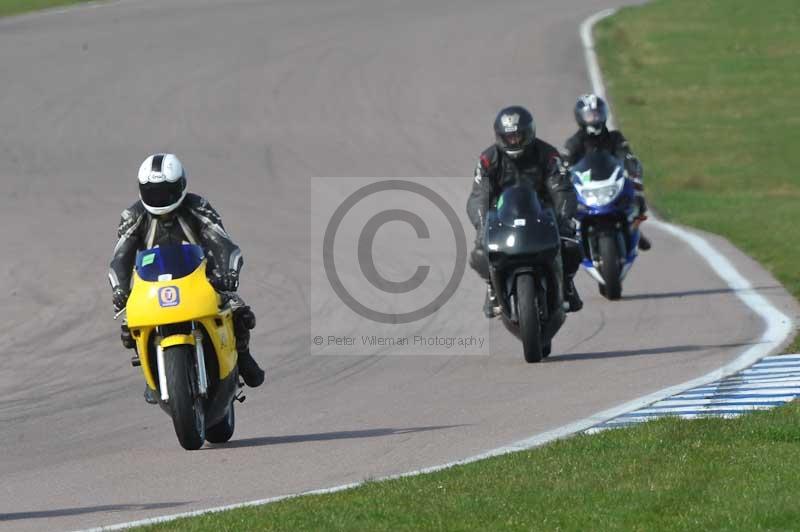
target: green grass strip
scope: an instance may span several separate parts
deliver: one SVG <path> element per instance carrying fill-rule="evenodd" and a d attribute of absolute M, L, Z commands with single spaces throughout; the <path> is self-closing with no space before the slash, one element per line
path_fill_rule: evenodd
<path fill-rule="evenodd" d="M 797 530 L 800 524 L 798 457 L 800 453 L 800 403 L 752 414 L 732 420 L 712 419 L 692 420 L 664 419 L 628 429 L 607 431 L 593 436 L 582 435 L 540 448 L 466 465 L 434 474 L 376 483 L 336 494 L 297 498 L 269 505 L 186 519 L 140 529 L 150 531 L 174 530 L 203 532 L 222 531 L 359 530 L 384 531 L 446 530 L 461 531 L 515 530 L 611 531 L 615 530 L 668 531 L 705 530 L 753 531 L 758 530 Z"/>
<path fill-rule="evenodd" d="M 677 222 L 720 234 L 766 266 L 795 297 L 800 296 L 800 232 L 794 228 L 794 219 L 800 212 L 800 104 L 797 97 L 800 84 L 800 5 L 797 0 L 659 0 L 642 7 L 628 8 L 599 24 L 596 31 L 598 49 L 618 123 L 644 162 L 648 194 L 661 216 Z M 800 349 L 797 340 L 791 349 Z"/>
<path fill-rule="evenodd" d="M 88 0 L 0 0 L 0 17 L 19 14 L 27 12 L 67 5 L 87 2 Z"/>

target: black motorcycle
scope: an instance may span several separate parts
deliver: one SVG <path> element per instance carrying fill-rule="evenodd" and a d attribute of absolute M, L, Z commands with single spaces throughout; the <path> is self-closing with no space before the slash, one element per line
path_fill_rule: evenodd
<path fill-rule="evenodd" d="M 491 278 L 506 326 L 522 340 L 525 360 L 530 363 L 539 362 L 550 354 L 552 339 L 566 319 L 563 298 L 563 271 L 560 252 L 560 238 L 553 209 L 543 207 L 535 191 L 528 186 L 518 185 L 504 190 L 498 199 L 495 208 L 490 209 L 486 216 L 483 244 L 489 260 Z"/>

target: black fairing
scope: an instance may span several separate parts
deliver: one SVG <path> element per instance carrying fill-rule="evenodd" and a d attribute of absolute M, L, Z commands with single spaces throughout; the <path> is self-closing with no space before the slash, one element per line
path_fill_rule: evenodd
<path fill-rule="evenodd" d="M 490 209 L 487 215 L 484 237 L 484 246 L 492 263 L 496 264 L 507 261 L 521 261 L 529 264 L 551 262 L 559 251 L 560 241 L 553 209 L 544 208 L 533 190 L 525 186 L 519 185 L 507 188 L 500 196 L 495 209 Z"/>

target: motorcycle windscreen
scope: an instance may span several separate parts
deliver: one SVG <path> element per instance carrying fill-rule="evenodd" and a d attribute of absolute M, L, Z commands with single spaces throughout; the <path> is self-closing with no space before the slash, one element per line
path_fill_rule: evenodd
<path fill-rule="evenodd" d="M 138 275 L 143 281 L 156 282 L 169 274 L 170 280 L 183 278 L 194 272 L 202 263 L 204 259 L 204 253 L 201 247 L 191 244 L 184 244 L 180 245 L 167 245 L 141 251 L 137 254 L 135 267 Z"/>
<path fill-rule="evenodd" d="M 624 165 L 621 161 L 609 153 L 604 151 L 596 151 L 587 154 L 570 169 L 584 184 L 590 181 L 605 181 L 612 177 L 617 169 Z"/>
<path fill-rule="evenodd" d="M 542 206 L 534 190 L 526 186 L 517 185 L 505 189 L 498 198 L 496 206 L 498 219 L 504 225 L 513 227 L 522 219 L 541 219 L 543 210 Z"/>

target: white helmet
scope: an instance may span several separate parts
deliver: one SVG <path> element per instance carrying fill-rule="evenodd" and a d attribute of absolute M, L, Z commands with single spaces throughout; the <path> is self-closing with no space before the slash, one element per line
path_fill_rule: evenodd
<path fill-rule="evenodd" d="M 162 153 L 149 156 L 140 167 L 138 175 L 140 198 L 147 211 L 154 215 L 163 215 L 173 211 L 180 205 L 186 195 L 186 175 L 183 165 L 175 155 Z"/>

